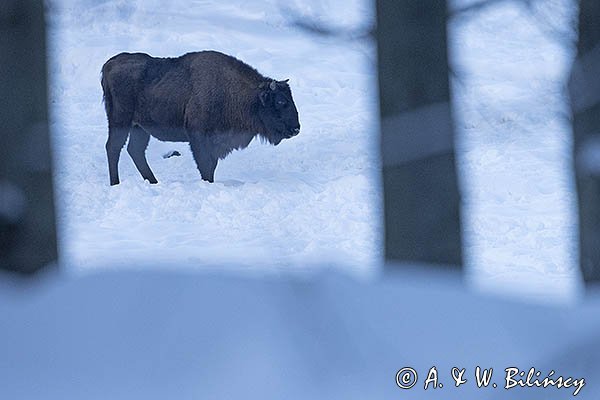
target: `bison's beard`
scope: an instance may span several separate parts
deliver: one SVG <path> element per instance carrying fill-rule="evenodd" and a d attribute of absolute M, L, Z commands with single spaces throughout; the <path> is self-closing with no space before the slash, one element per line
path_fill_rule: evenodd
<path fill-rule="evenodd" d="M 283 136 L 277 137 L 265 135 L 263 134 L 259 134 L 259 137 L 262 143 L 267 143 L 276 146 L 286 137 Z"/>
<path fill-rule="evenodd" d="M 294 136 L 284 128 L 279 129 L 270 131 L 265 134 L 260 135 L 261 139 L 275 146 L 276 146 L 284 139 Z"/>

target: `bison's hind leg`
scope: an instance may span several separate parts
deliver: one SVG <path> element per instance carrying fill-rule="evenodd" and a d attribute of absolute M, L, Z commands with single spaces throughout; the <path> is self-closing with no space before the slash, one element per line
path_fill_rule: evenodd
<path fill-rule="evenodd" d="M 192 134 L 190 137 L 190 145 L 194 159 L 200 172 L 202 179 L 211 183 L 214 183 L 214 172 L 217 166 L 218 158 L 212 154 L 209 142 L 202 134 Z"/>
<path fill-rule="evenodd" d="M 111 185 L 119 184 L 118 163 L 119 163 L 120 153 L 129 133 L 129 127 L 125 127 L 115 126 L 109 122 L 109 135 L 106 144 L 106 149 L 108 161 L 110 182 Z"/>
<path fill-rule="evenodd" d="M 199 169 L 202 179 L 210 183 L 214 183 L 214 174 L 217 164 L 218 160 L 210 154 L 201 154 L 199 158 L 200 159 L 196 159 L 197 165 Z"/>
<path fill-rule="evenodd" d="M 149 181 L 152 184 L 159 183 L 148 165 L 145 153 L 150 137 L 150 135 L 140 127 L 136 125 L 131 130 L 129 137 L 129 142 L 127 148 L 127 150 L 140 174 L 144 179 Z"/>

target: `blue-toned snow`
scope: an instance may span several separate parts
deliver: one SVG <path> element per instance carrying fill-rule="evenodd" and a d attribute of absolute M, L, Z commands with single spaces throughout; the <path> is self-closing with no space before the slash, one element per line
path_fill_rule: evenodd
<path fill-rule="evenodd" d="M 378 273 L 382 259 L 382 215 L 379 177 L 376 60 L 374 43 L 313 36 L 291 26 L 281 8 L 290 7 L 323 23 L 352 28 L 370 24 L 374 18 L 373 4 L 363 0 L 290 2 L 264 1 L 52 0 L 48 3 L 51 113 L 56 166 L 61 262 L 73 272 L 84 272 L 108 265 L 118 268 L 152 264 L 172 268 L 208 268 L 216 265 L 270 273 L 301 272 L 324 265 L 364 274 Z M 473 14 L 452 19 L 449 29 L 457 135 L 458 166 L 463 190 L 464 243 L 467 279 L 476 287 L 488 291 L 516 293 L 544 301 L 566 301 L 578 294 L 575 199 L 570 160 L 571 138 L 563 87 L 573 54 L 573 5 L 569 0 L 534 1 L 534 12 L 508 0 Z M 210 48 L 236 56 L 274 79 L 289 78 L 302 123 L 301 134 L 274 147 L 256 142 L 218 163 L 215 184 L 202 182 L 186 144 L 151 141 L 146 156 L 160 184 L 151 186 L 142 180 L 124 149 L 120 164 L 121 185 L 110 188 L 104 148 L 107 132 L 100 83 L 100 69 L 106 58 L 123 51 L 142 51 L 157 56 L 171 56 Z M 177 149 L 183 156 L 163 159 L 162 154 Z"/>

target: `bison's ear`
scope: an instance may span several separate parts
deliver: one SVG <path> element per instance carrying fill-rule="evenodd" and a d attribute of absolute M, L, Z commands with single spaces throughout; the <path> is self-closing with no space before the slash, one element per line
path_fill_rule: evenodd
<path fill-rule="evenodd" d="M 259 98 L 262 105 L 262 106 L 266 106 L 269 99 L 270 93 L 270 91 L 268 90 L 264 90 L 259 93 Z"/>

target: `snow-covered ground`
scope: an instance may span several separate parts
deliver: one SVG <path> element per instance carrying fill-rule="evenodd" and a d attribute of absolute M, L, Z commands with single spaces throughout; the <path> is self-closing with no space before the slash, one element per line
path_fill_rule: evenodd
<path fill-rule="evenodd" d="M 468 278 L 478 286 L 490 291 L 508 291 L 537 298 L 544 301 L 562 301 L 575 298 L 580 288 L 577 251 L 576 198 L 571 161 L 572 135 L 569 124 L 565 84 L 574 52 L 576 8 L 572 0 L 535 0 L 531 10 L 522 6 L 520 1 L 504 1 L 469 16 L 455 18 L 450 26 L 451 48 L 455 75 L 454 84 L 459 164 L 464 194 L 463 215 Z"/>
<path fill-rule="evenodd" d="M 51 99 L 62 264 L 76 272 L 89 271 L 102 266 L 129 267 L 136 263 L 204 268 L 217 265 L 272 272 L 303 271 L 312 266 L 333 265 L 355 272 L 377 272 L 382 262 L 382 216 L 379 179 L 377 105 L 374 44 L 364 41 L 335 40 L 309 35 L 292 26 L 280 10 L 290 2 L 264 1 L 49 0 Z M 479 288 L 561 301 L 575 297 L 579 286 L 576 262 L 574 193 L 570 165 L 571 134 L 564 117 L 566 110 L 563 86 L 573 49 L 564 32 L 570 32 L 574 7 L 570 0 L 540 1 L 541 19 L 515 4 L 506 1 L 469 17 L 455 18 L 450 25 L 451 56 L 456 76 L 453 82 L 456 113 L 459 169 L 464 192 L 463 216 L 468 280 Z M 236 56 L 276 80 L 289 78 L 302 125 L 300 135 L 275 147 L 256 143 L 218 163 L 215 184 L 202 182 L 186 145 L 151 141 L 146 155 L 160 184 L 144 183 L 124 150 L 120 161 L 121 185 L 109 187 L 104 146 L 107 130 L 99 81 L 101 66 L 107 58 L 122 51 L 144 51 L 156 56 L 172 56 L 203 49 L 215 49 Z M 363 26 L 373 20 L 373 5 L 368 1 L 319 1 L 291 2 L 300 12 L 339 26 Z M 183 156 L 163 160 L 162 155 L 173 148 Z"/>
<path fill-rule="evenodd" d="M 57 178 L 60 213 L 61 255 L 65 264 L 84 271 L 99 265 L 129 266 L 138 261 L 191 267 L 224 264 L 267 270 L 294 270 L 317 264 L 339 264 L 357 271 L 373 269 L 380 254 L 377 159 L 375 122 L 376 99 L 372 69 L 373 51 L 367 43 L 350 44 L 315 38 L 290 28 L 276 1 L 97 1 L 51 2 L 51 63 L 54 142 L 58 160 Z M 125 150 L 120 161 L 121 185 L 109 188 L 104 144 L 107 136 L 106 119 L 101 101 L 100 68 L 109 57 L 122 51 L 144 51 L 156 56 L 173 56 L 210 48 L 234 55 L 258 69 L 262 74 L 278 79 L 289 78 L 302 126 L 301 134 L 274 147 L 257 142 L 219 162 L 214 185 L 201 181 L 187 144 L 152 141 L 146 154 L 160 184 L 154 186 L 143 182 Z M 353 25 L 368 5 L 344 3 L 341 23 Z M 298 10 L 322 15 L 324 4 L 304 7 Z M 183 157 L 163 159 L 162 155 L 172 149 L 179 150 Z"/>

